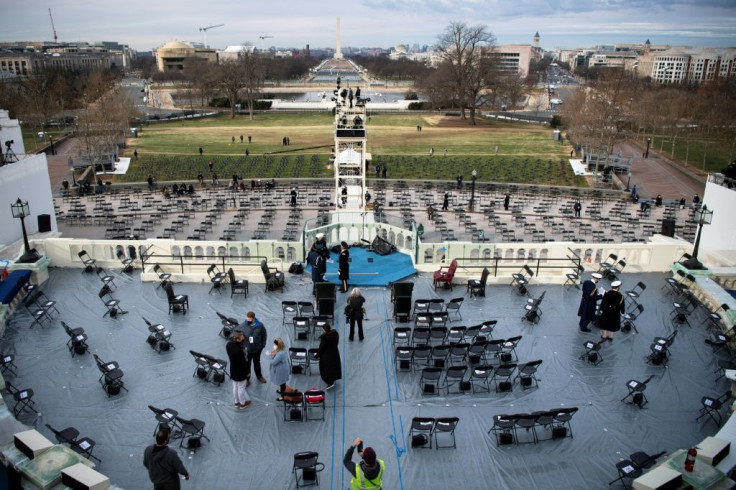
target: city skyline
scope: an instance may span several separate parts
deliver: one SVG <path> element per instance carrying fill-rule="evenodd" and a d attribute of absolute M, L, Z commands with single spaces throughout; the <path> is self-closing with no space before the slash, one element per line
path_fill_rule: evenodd
<path fill-rule="evenodd" d="M 450 22 L 461 21 L 471 25 L 485 25 L 495 36 L 498 44 L 531 44 L 534 33 L 539 32 L 543 49 L 589 47 L 605 44 L 643 43 L 647 38 L 654 44 L 729 47 L 736 47 L 736 3 L 725 0 L 703 0 L 697 6 L 676 0 L 591 0 L 575 2 L 568 0 L 522 0 L 512 3 L 499 0 L 403 0 L 360 0 L 352 4 L 327 0 L 316 5 L 292 0 L 283 0 L 270 4 L 278 11 L 254 12 L 252 5 L 224 0 L 218 6 L 222 12 L 191 7 L 169 0 L 146 3 L 136 0 L 124 4 L 102 0 L 91 10 L 87 3 L 70 0 L 59 0 L 52 5 L 32 0 L 25 2 L 15 2 L 7 6 L 0 31 L 0 41 L 53 41 L 53 33 L 47 7 L 52 6 L 55 28 L 60 42 L 84 42 L 117 41 L 140 51 L 148 51 L 173 40 L 204 43 L 205 35 L 199 28 L 219 24 L 225 24 L 207 31 L 207 44 L 218 49 L 250 42 L 258 47 L 304 48 L 308 44 L 312 49 L 335 48 L 336 17 L 341 16 L 342 47 L 371 47 L 388 48 L 401 44 L 433 45 Z"/>

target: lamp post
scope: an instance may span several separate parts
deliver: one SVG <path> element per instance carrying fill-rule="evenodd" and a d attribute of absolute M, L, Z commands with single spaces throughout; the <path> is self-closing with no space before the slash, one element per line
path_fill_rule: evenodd
<path fill-rule="evenodd" d="M 713 211 L 707 209 L 705 204 L 700 208 L 694 210 L 693 216 L 693 220 L 698 226 L 693 252 L 691 257 L 681 264 L 689 270 L 701 270 L 705 268 L 701 262 L 697 259 L 702 229 L 703 225 L 712 223 Z"/>
<path fill-rule="evenodd" d="M 31 263 L 35 262 L 39 259 L 39 255 L 35 251 L 31 251 L 24 222 L 24 218 L 30 215 L 30 209 L 27 201 L 23 202 L 19 197 L 16 202 L 11 204 L 12 217 L 21 219 L 22 230 L 24 242 L 24 252 L 19 261 L 21 263 Z"/>
<path fill-rule="evenodd" d="M 472 179 L 471 190 L 470 211 L 472 212 L 474 211 L 475 189 L 475 185 L 477 177 L 477 171 L 474 169 L 471 174 L 471 181 Z"/>
<path fill-rule="evenodd" d="M 651 144 L 651 137 L 648 137 L 647 140 L 647 145 L 644 155 L 645 160 L 647 158 L 648 158 L 650 146 Z"/>

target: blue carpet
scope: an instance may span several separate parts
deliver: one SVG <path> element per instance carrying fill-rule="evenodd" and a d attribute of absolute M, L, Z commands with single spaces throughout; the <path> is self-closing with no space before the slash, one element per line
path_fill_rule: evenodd
<path fill-rule="evenodd" d="M 349 286 L 366 287 L 387 287 L 390 283 L 398 281 L 417 273 L 410 256 L 396 251 L 384 256 L 379 255 L 362 248 L 351 248 L 349 252 L 351 261 L 348 282 Z M 338 266 L 338 254 L 331 253 L 331 257 L 334 262 L 327 264 L 327 273 L 324 280 L 340 285 L 337 274 Z M 307 266 L 306 274 L 311 274 L 311 266 Z"/>

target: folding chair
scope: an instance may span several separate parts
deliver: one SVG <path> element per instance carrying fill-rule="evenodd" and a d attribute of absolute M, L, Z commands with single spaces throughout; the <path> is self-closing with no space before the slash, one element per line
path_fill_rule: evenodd
<path fill-rule="evenodd" d="M 647 357 L 647 361 L 654 365 L 666 365 L 669 359 L 669 348 L 673 343 L 677 335 L 677 331 L 674 331 L 669 337 L 655 337 L 650 345 L 650 353 Z"/>
<path fill-rule="evenodd" d="M 566 280 L 563 286 L 567 286 L 568 285 L 573 286 L 578 289 L 580 289 L 580 282 L 582 275 L 584 271 L 584 266 L 577 266 L 570 272 L 565 274 Z"/>
<path fill-rule="evenodd" d="M 494 381 L 496 392 L 505 392 L 513 390 L 513 386 L 512 377 L 517 366 L 515 363 L 509 363 L 505 364 L 502 364 L 495 368 L 491 381 Z"/>
<path fill-rule="evenodd" d="M 667 452 L 664 451 L 653 455 L 650 455 L 642 451 L 638 451 L 629 455 L 629 459 L 623 459 L 616 464 L 616 468 L 618 472 L 618 478 L 610 482 L 609 481 L 609 486 L 616 482 L 620 481 L 624 486 L 626 488 L 628 488 L 623 479 L 637 479 L 643 472 L 643 470 L 650 468 L 655 464 L 657 459 Z"/>
<path fill-rule="evenodd" d="M 422 369 L 420 380 L 420 385 L 423 395 L 440 395 L 440 380 L 442 373 L 442 368 L 427 367 Z"/>
<path fill-rule="evenodd" d="M 17 418 L 24 409 L 28 409 L 38 415 L 39 415 L 38 411 L 35 409 L 35 405 L 32 399 L 34 395 L 33 389 L 16 389 L 11 383 L 6 381 L 5 384 L 7 393 L 13 397 L 15 404 L 12 408 L 13 415 Z"/>
<path fill-rule="evenodd" d="M 455 430 L 459 421 L 459 417 L 442 417 L 436 419 L 434 428 L 435 440 L 435 449 L 446 448 L 456 448 Z M 451 446 L 440 445 L 439 440 L 439 434 L 446 434 L 453 441 Z"/>
<path fill-rule="evenodd" d="M 518 379 L 520 386 L 524 389 L 530 388 L 535 386 L 538 387 L 539 380 L 536 375 L 539 365 L 542 365 L 543 360 L 532 361 L 518 364 L 517 367 L 518 372 L 514 380 Z"/>
<path fill-rule="evenodd" d="M 220 336 L 226 339 L 230 338 L 234 330 L 239 324 L 238 320 L 234 318 L 226 316 L 216 311 L 216 315 L 221 319 L 221 323 L 222 327 L 219 333 Z"/>
<path fill-rule="evenodd" d="M 89 459 L 94 459 L 101 463 L 100 459 L 91 453 L 96 445 L 95 441 L 88 437 L 86 437 L 79 439 L 79 431 L 73 427 L 68 427 L 60 431 L 58 431 L 48 424 L 44 424 L 53 432 L 59 444 L 68 444 L 71 449 L 81 455 Z"/>
<path fill-rule="evenodd" d="M 606 271 L 605 277 L 611 281 L 615 281 L 617 279 L 617 275 L 622 273 L 627 264 L 625 259 L 620 259 L 614 266 L 610 268 Z"/>
<path fill-rule="evenodd" d="M 284 413 L 284 421 L 305 421 L 305 411 L 303 395 L 301 392 L 297 391 L 282 393 Z"/>
<path fill-rule="evenodd" d="M 103 286 L 98 293 L 98 296 L 101 300 L 107 309 L 107 311 L 103 314 L 103 318 L 109 314 L 112 318 L 118 317 L 116 316 L 128 313 L 120 307 L 120 301 L 116 299 L 112 296 L 110 287 L 107 285 L 103 285 Z"/>
<path fill-rule="evenodd" d="M 182 436 L 180 442 L 180 448 L 183 448 L 184 440 L 187 439 L 187 449 L 194 451 L 201 445 L 201 439 L 203 438 L 210 442 L 209 438 L 204 434 L 205 422 L 198 419 L 186 419 L 179 416 L 176 416 L 177 423 L 182 433 Z"/>
<path fill-rule="evenodd" d="M 155 263 L 153 269 L 159 278 L 160 284 L 155 288 L 159 288 L 165 285 L 170 280 L 172 275 L 169 273 L 165 273 L 162 269 L 158 263 Z"/>
<path fill-rule="evenodd" d="M 723 419 L 721 412 L 721 410 L 724 405 L 731 397 L 731 391 L 729 390 L 722 395 L 716 398 L 706 396 L 702 397 L 701 402 L 702 407 L 699 411 L 700 415 L 695 420 L 699 420 L 706 415 L 720 427 Z"/>
<path fill-rule="evenodd" d="M 126 257 L 122 250 L 118 250 L 116 256 L 120 261 L 123 267 L 122 272 L 126 273 L 130 273 L 133 269 L 133 265 L 134 259 Z"/>
<path fill-rule="evenodd" d="M 153 324 L 144 317 L 143 319 L 148 326 L 149 334 L 147 341 L 154 350 L 159 353 L 169 351 L 171 348 L 176 348 L 170 340 L 173 333 L 160 324 Z"/>
<path fill-rule="evenodd" d="M 23 303 L 25 307 L 33 317 L 33 321 L 29 328 L 33 328 L 35 324 L 43 325 L 43 322 L 51 319 L 49 312 L 36 303 L 36 300 L 40 291 L 34 290 L 23 299 Z"/>
<path fill-rule="evenodd" d="M 121 390 L 129 391 L 125 387 L 122 379 L 124 375 L 123 371 L 119 367 L 118 363 L 114 361 L 105 363 L 95 354 L 93 354 L 99 371 L 102 373 L 98 381 L 102 386 L 108 397 L 119 394 Z"/>
<path fill-rule="evenodd" d="M 730 308 L 728 304 L 724 303 L 719 306 L 721 307 L 709 312 L 708 317 L 709 322 L 710 320 L 710 327 L 721 333 L 724 327 L 723 317 L 724 316 L 728 317 Z M 723 316 L 719 312 L 719 310 L 723 312 Z M 729 325 L 729 329 L 731 328 Z"/>
<path fill-rule="evenodd" d="M 450 345 L 449 349 L 448 364 L 450 366 L 467 366 L 467 361 L 468 351 L 470 347 L 470 344 L 466 342 Z"/>
<path fill-rule="evenodd" d="M 215 289 L 218 293 L 221 293 L 221 288 L 227 277 L 227 274 L 220 271 L 218 267 L 214 264 L 211 264 L 206 271 L 211 283 L 211 287 L 208 293 Z"/>
<path fill-rule="evenodd" d="M 468 349 L 468 360 L 471 366 L 476 366 L 480 364 L 486 360 L 485 352 L 487 341 L 483 340 L 479 340 L 481 341 L 476 341 L 471 344 Z"/>
<path fill-rule="evenodd" d="M 625 298 L 631 302 L 631 306 L 634 307 L 640 304 L 638 301 L 641 295 L 645 290 L 647 286 L 642 282 L 640 280 L 632 290 L 625 291 L 624 294 Z"/>
<path fill-rule="evenodd" d="M 299 341 L 303 340 L 308 341 L 309 339 L 311 329 L 310 326 L 310 319 L 307 317 L 303 317 L 295 316 L 293 318 L 294 338 Z"/>
<path fill-rule="evenodd" d="M 433 277 L 433 284 L 435 291 L 440 284 L 445 287 L 449 287 L 452 291 L 452 283 L 458 264 L 456 259 L 453 259 L 451 262 L 449 267 L 445 270 L 442 270 L 446 268 L 442 266 L 439 270 L 434 272 Z"/>
<path fill-rule="evenodd" d="M 425 328 L 423 327 L 429 328 L 432 324 L 432 314 L 428 313 L 418 313 L 415 317 L 415 327 L 420 327 Z"/>
<path fill-rule="evenodd" d="M 431 312 L 431 325 L 436 326 L 440 325 L 445 331 L 448 319 L 448 313 L 445 311 L 437 311 L 435 312 Z"/>
<path fill-rule="evenodd" d="M 554 418 L 553 429 L 553 438 L 559 438 L 566 437 L 569 432 L 569 437 L 573 438 L 573 433 L 571 427 L 571 421 L 576 412 L 580 409 L 577 407 L 570 407 L 568 408 L 564 408 L 556 409 L 556 414 Z"/>
<path fill-rule="evenodd" d="M 311 363 L 309 358 L 307 349 L 300 347 L 289 347 L 289 357 L 291 365 L 291 374 L 307 374 L 311 375 Z"/>
<path fill-rule="evenodd" d="M 432 348 L 428 345 L 421 345 L 413 347 L 412 360 L 413 367 L 417 370 L 421 369 L 425 367 L 431 367 L 432 361 Z"/>
<path fill-rule="evenodd" d="M 326 409 L 325 400 L 326 396 L 324 391 L 315 389 L 311 389 L 304 392 L 305 415 L 307 421 L 310 420 L 310 409 L 314 409 L 319 410 L 321 407 L 321 417 L 314 418 L 311 420 L 325 420 L 325 413 Z"/>
<path fill-rule="evenodd" d="M 601 274 L 605 277 L 607 276 L 609 270 L 614 267 L 618 258 L 618 254 L 611 253 L 605 260 L 599 263 L 599 267 L 597 272 Z"/>
<path fill-rule="evenodd" d="M 493 340 L 493 332 L 498 322 L 497 320 L 487 320 L 482 323 L 478 332 L 475 337 L 475 341 L 488 341 Z"/>
<path fill-rule="evenodd" d="M 480 331 L 482 327 L 482 323 L 478 325 L 470 326 L 465 330 L 464 335 L 464 341 L 469 343 L 475 341 L 480 335 Z"/>
<path fill-rule="evenodd" d="M 598 342 L 591 341 L 587 341 L 583 344 L 584 350 L 580 357 L 581 360 L 585 360 L 591 363 L 596 366 L 602 362 L 603 358 L 600 352 L 601 347 L 607 342 L 604 338 Z"/>
<path fill-rule="evenodd" d="M 642 382 L 632 379 L 626 382 L 626 386 L 628 390 L 628 394 L 620 400 L 622 402 L 635 405 L 641 409 L 649 402 L 644 394 L 647 384 L 655 375 L 650 375 L 646 380 Z"/>
<path fill-rule="evenodd" d="M 521 336 L 516 336 L 507 339 L 502 345 L 501 351 L 499 355 L 500 360 L 504 363 L 514 361 L 518 361 L 518 356 L 516 352 L 516 348 L 523 337 Z"/>
<path fill-rule="evenodd" d="M 81 261 L 84 266 L 83 272 L 93 272 L 96 262 L 96 260 L 90 257 L 88 253 L 84 249 L 77 254 Z"/>
<path fill-rule="evenodd" d="M 462 326 L 457 326 L 453 327 L 451 326 L 448 332 L 446 338 L 446 343 L 451 344 L 459 343 L 464 341 L 465 333 L 468 327 Z"/>
<path fill-rule="evenodd" d="M 233 269 L 229 268 L 227 272 L 231 289 L 231 299 L 234 294 L 243 294 L 245 299 L 247 298 L 249 286 L 249 281 L 244 279 L 236 279 Z"/>
<path fill-rule="evenodd" d="M 323 332 L 323 328 L 324 324 L 329 323 L 330 319 L 329 317 L 321 315 L 311 316 L 312 332 L 312 338 L 318 339 L 322 332 Z M 306 315 L 299 315 L 302 316 L 308 316 Z"/>
<path fill-rule="evenodd" d="M 639 333 L 638 329 L 635 324 L 635 320 L 639 317 L 644 310 L 643 304 L 637 304 L 632 310 L 622 315 L 622 332 L 627 332 L 633 329 L 637 333 Z"/>
<path fill-rule="evenodd" d="M 667 293 L 674 293 L 675 296 L 679 296 L 682 290 L 681 286 L 686 279 L 686 275 L 683 271 L 678 269 L 674 272 L 673 276 L 665 278 L 665 282 L 662 288 L 664 291 L 665 287 Z"/>
<path fill-rule="evenodd" d="M 170 432 L 170 438 L 181 437 L 181 431 L 176 418 L 178 415 L 178 411 L 170 408 L 161 409 L 148 404 L 148 408 L 154 413 L 156 421 L 157 422 L 153 433 L 154 437 L 159 430 L 164 430 Z"/>
<path fill-rule="evenodd" d="M 432 314 L 445 311 L 445 300 L 441 298 L 434 298 L 429 300 L 429 304 L 428 313 Z"/>
<path fill-rule="evenodd" d="M 14 363 L 14 355 L 10 354 L 0 354 L 0 373 L 5 374 L 9 372 L 13 374 L 17 374 L 17 367 Z"/>
<path fill-rule="evenodd" d="M 517 444 L 528 443 L 538 443 L 538 435 L 536 431 L 537 421 L 539 417 L 538 414 L 530 413 L 517 414 L 516 423 Z M 518 429 L 523 429 L 527 434 L 531 432 L 532 440 L 530 441 L 523 441 L 518 437 L 519 431 Z"/>
<path fill-rule="evenodd" d="M 460 309 L 464 300 L 463 296 L 462 297 L 454 298 L 449 301 L 445 306 L 445 310 L 448 316 L 452 313 L 456 315 L 458 320 L 462 320 L 462 317 L 460 313 Z"/>
<path fill-rule="evenodd" d="M 164 289 L 166 293 L 169 307 L 168 313 L 182 311 L 185 316 L 189 308 L 188 295 L 176 295 L 170 282 L 168 282 L 164 285 Z"/>
<path fill-rule="evenodd" d="M 485 356 L 486 360 L 497 360 L 499 357 L 503 349 L 503 344 L 507 341 L 504 339 L 494 339 L 487 342 L 485 348 L 486 353 Z"/>
<path fill-rule="evenodd" d="M 77 354 L 81 355 L 88 351 L 88 345 L 86 344 L 87 336 L 84 332 L 84 328 L 75 328 L 73 329 L 67 325 L 64 321 L 61 321 L 62 326 L 69 337 L 67 344 L 68 349 L 72 354 L 72 358 Z"/>
<path fill-rule="evenodd" d="M 431 345 L 440 345 L 444 344 L 447 336 L 448 331 L 446 327 L 442 326 L 434 326 L 430 328 L 429 343 Z"/>
<path fill-rule="evenodd" d="M 278 288 L 283 294 L 283 290 L 285 283 L 284 273 L 275 268 L 268 267 L 266 260 L 261 260 L 261 269 L 266 283 L 265 288 L 266 292 L 270 291 L 274 291 Z"/>
<path fill-rule="evenodd" d="M 318 473 L 324 469 L 324 464 L 318 461 L 318 452 L 307 451 L 309 452 L 299 452 L 294 455 L 294 461 L 292 470 L 295 476 L 296 484 L 297 488 L 308 486 L 319 486 L 319 482 Z"/>
<path fill-rule="evenodd" d="M 430 299 L 418 299 L 414 301 L 412 313 L 412 318 L 416 318 L 417 313 L 429 313 L 429 309 Z"/>
<path fill-rule="evenodd" d="M 409 346 L 411 342 L 411 328 L 407 327 L 395 327 L 393 330 L 393 334 L 392 339 L 394 346 Z"/>
<path fill-rule="evenodd" d="M 315 312 L 314 303 L 307 301 L 297 301 L 298 312 L 298 316 L 311 318 L 315 316 Z"/>
<path fill-rule="evenodd" d="M 432 448 L 432 438 L 435 426 L 435 419 L 430 417 L 414 417 L 413 416 L 409 434 L 410 444 L 412 448 Z"/>
<path fill-rule="evenodd" d="M 525 264 L 522 268 L 518 273 L 512 274 L 512 280 L 510 284 L 516 289 L 519 294 L 523 295 L 527 295 L 528 291 L 527 287 L 530 281 L 533 277 L 534 273 L 529 266 Z"/>
<path fill-rule="evenodd" d="M 496 437 L 497 446 L 512 444 L 516 443 L 516 421 L 519 415 L 503 415 L 497 415 L 493 416 L 493 424 L 488 432 L 489 435 L 492 431 Z"/>
<path fill-rule="evenodd" d="M 534 324 L 538 324 L 541 317 L 543 313 L 540 306 L 546 294 L 546 289 L 537 299 L 529 298 L 524 306 L 524 315 L 520 318 L 524 321 Z"/>
<path fill-rule="evenodd" d="M 435 367 L 443 368 L 446 366 L 449 353 L 450 346 L 445 344 L 432 347 L 430 359 L 430 366 Z"/>
<path fill-rule="evenodd" d="M 406 370 L 413 372 L 413 351 L 415 349 L 411 346 L 396 346 L 394 353 L 394 363 L 397 371 Z"/>
<path fill-rule="evenodd" d="M 414 346 L 428 345 L 431 331 L 429 327 L 415 327 L 412 331 L 410 344 Z"/>
<path fill-rule="evenodd" d="M 107 285 L 111 287 L 117 287 L 114 283 L 114 277 L 108 273 L 101 267 L 95 267 L 95 271 L 98 276 L 104 285 Z"/>
<path fill-rule="evenodd" d="M 471 386 L 471 391 L 474 395 L 476 391 L 476 387 L 490 393 L 490 381 L 493 375 L 493 366 L 489 365 L 480 365 L 473 368 L 469 379 Z"/>
<path fill-rule="evenodd" d="M 481 276 L 479 280 L 472 279 L 468 280 L 467 287 L 467 292 L 471 298 L 475 296 L 481 297 L 485 297 L 485 291 L 488 278 L 490 274 L 488 268 L 484 267 Z"/>
<path fill-rule="evenodd" d="M 453 386 L 457 385 L 458 389 L 458 394 L 468 389 L 473 388 L 465 381 L 465 377 L 467 370 L 467 366 L 449 366 L 445 375 L 444 382 L 444 386 L 446 394 L 450 394 Z"/>
<path fill-rule="evenodd" d="M 299 313 L 297 301 L 281 301 L 282 313 L 282 325 L 292 324 L 294 317 L 299 316 Z"/>

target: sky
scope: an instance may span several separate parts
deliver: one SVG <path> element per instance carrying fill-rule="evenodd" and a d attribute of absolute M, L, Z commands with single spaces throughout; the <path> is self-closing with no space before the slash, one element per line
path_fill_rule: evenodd
<path fill-rule="evenodd" d="M 531 44 L 535 31 L 540 33 L 540 46 L 545 49 L 590 47 L 603 44 L 642 43 L 649 38 L 652 44 L 729 47 L 736 47 L 736 0 L 367 0 L 334 1 L 272 0 L 268 2 L 251 0 L 213 0 L 196 2 L 189 0 L 130 0 L 126 1 L 90 0 L 8 0 L 0 18 L 0 41 L 53 41 L 53 35 L 48 9 L 51 8 L 59 42 L 79 42 L 116 41 L 140 51 L 149 51 L 172 40 L 205 42 L 205 34 L 199 28 L 220 24 L 225 25 L 206 31 L 206 42 L 217 49 L 249 42 L 259 47 L 303 48 L 308 44 L 313 48 L 335 47 L 336 18 L 340 15 L 342 46 L 389 48 L 398 45 L 434 45 L 438 37 L 451 22 L 464 22 L 470 26 L 483 25 L 495 36 L 498 44 Z M 259 36 L 273 36 L 262 40 Z"/>

